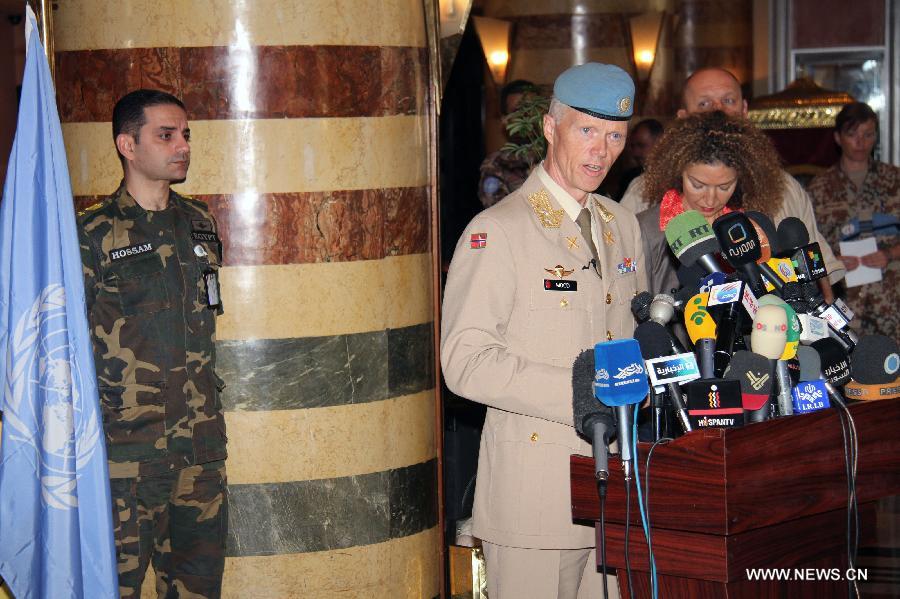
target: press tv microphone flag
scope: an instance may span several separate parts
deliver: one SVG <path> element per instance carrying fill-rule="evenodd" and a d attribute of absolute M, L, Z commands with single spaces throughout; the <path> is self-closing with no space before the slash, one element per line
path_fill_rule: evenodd
<path fill-rule="evenodd" d="M 633 460 L 633 451 L 631 439 L 632 418 L 631 413 L 631 406 L 640 402 L 646 397 L 649 391 L 648 379 L 643 364 L 643 359 L 638 342 L 634 339 L 623 339 L 596 344 L 594 349 L 595 365 L 594 392 L 597 399 L 605 405 L 615 409 L 617 417 L 618 440 L 623 468 L 626 480 L 631 479 Z"/>
<path fill-rule="evenodd" d="M 850 358 L 850 364 L 852 380 L 845 386 L 845 393 L 848 398 L 859 400 L 867 400 L 888 399 L 900 396 L 900 380 L 897 375 L 900 370 L 900 352 L 897 341 L 882 335 L 869 335 L 861 338 Z"/>
<path fill-rule="evenodd" d="M 698 211 L 686 210 L 681 214 L 671 219 L 665 230 L 666 239 L 676 258 L 683 264 L 689 266 L 698 263 L 709 272 L 722 272 L 714 255 L 721 249 L 709 224 L 706 220 Z"/>

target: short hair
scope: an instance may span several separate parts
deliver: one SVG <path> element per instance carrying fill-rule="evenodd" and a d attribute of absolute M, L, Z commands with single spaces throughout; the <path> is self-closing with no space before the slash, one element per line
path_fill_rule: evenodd
<path fill-rule="evenodd" d="M 508 99 L 510 95 L 532 93 L 537 93 L 538 89 L 536 85 L 530 81 L 519 79 L 506 84 L 501 88 L 500 97 L 500 110 L 503 115 L 509 114 L 510 111 L 507 105 Z"/>
<path fill-rule="evenodd" d="M 741 87 L 741 83 L 735 75 L 730 71 L 721 67 L 702 67 L 691 73 L 685 80 L 682 86 L 681 101 L 682 108 L 688 109 L 685 94 L 686 90 L 693 79 L 699 74 L 707 72 L 716 71 L 727 75 L 734 82 L 741 94 L 743 100 L 743 91 Z"/>
<path fill-rule="evenodd" d="M 548 110 L 548 114 L 552 117 L 554 121 L 558 124 L 569 110 L 573 110 L 571 107 L 560 101 L 555 96 L 551 98 Z"/>
<path fill-rule="evenodd" d="M 160 105 L 175 105 L 186 111 L 184 104 L 176 97 L 166 92 L 150 89 L 138 89 L 127 94 L 118 100 L 113 109 L 112 126 L 113 137 L 114 141 L 122 133 L 130 135 L 139 143 L 139 131 L 146 122 L 145 108 Z"/>
<path fill-rule="evenodd" d="M 668 190 L 673 189 L 683 193 L 683 172 L 692 164 L 722 164 L 735 170 L 738 177 L 737 186 L 727 206 L 733 209 L 757 210 L 771 217 L 775 216 L 783 201 L 783 178 L 777 153 L 767 135 L 755 127 L 747 120 L 728 116 L 723 111 L 712 111 L 677 119 L 654 146 L 647 159 L 643 189 L 644 198 L 652 205 L 659 203 Z"/>
<path fill-rule="evenodd" d="M 877 132 L 878 128 L 878 116 L 868 104 L 861 102 L 852 102 L 843 107 L 836 117 L 835 122 L 835 131 L 838 133 L 846 133 L 855 128 L 859 125 L 869 121 L 874 121 Z"/>
<path fill-rule="evenodd" d="M 646 128 L 649 134 L 655 138 L 659 138 L 664 132 L 664 127 L 662 123 L 655 119 L 649 118 L 640 121 L 632 128 L 632 133 L 636 132 L 640 128 Z"/>

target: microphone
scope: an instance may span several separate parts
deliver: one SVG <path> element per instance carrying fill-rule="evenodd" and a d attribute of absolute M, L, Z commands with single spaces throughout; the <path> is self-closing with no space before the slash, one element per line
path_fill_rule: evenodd
<path fill-rule="evenodd" d="M 594 363 L 594 351 L 585 349 L 574 361 L 572 375 L 573 397 L 573 414 L 574 426 L 577 432 L 592 442 L 592 448 L 595 465 L 595 476 L 598 481 L 605 482 L 609 477 L 608 458 L 608 445 L 614 426 L 612 409 L 598 402 L 594 397 L 593 382 L 595 370 Z"/>
<path fill-rule="evenodd" d="M 872 385 L 893 383 L 897 378 L 897 374 L 900 369 L 900 348 L 897 341 L 889 337 L 877 334 L 862 337 L 850 357 L 851 375 L 853 380 L 863 384 Z"/>
<path fill-rule="evenodd" d="M 701 292 L 693 296 L 687 303 L 684 310 L 685 318 L 685 326 L 692 343 L 696 344 L 698 339 L 705 338 L 715 339 L 717 326 L 713 318 L 709 313 L 707 305 L 709 294 Z"/>
<path fill-rule="evenodd" d="M 745 281 L 756 297 L 764 296 L 765 290 L 757 262 L 761 257 L 760 240 L 752 223 L 748 217 L 740 212 L 731 212 L 722 215 L 714 221 L 712 227 L 722 249 L 722 254 L 732 267 L 741 274 L 741 278 Z"/>
<path fill-rule="evenodd" d="M 632 424 L 631 405 L 639 403 L 648 395 L 649 387 L 646 373 L 642 365 L 643 361 L 638 342 L 634 339 L 623 339 L 596 344 L 594 350 L 595 371 L 594 384 L 594 396 L 606 406 L 613 407 L 616 413 L 619 444 L 624 475 L 626 480 L 631 480 L 633 463 L 633 451 L 631 433 Z"/>
<path fill-rule="evenodd" d="M 814 342 L 811 346 L 819 355 L 821 361 L 822 373 L 829 395 L 833 401 L 841 405 L 846 404 L 836 388 L 843 386 L 849 382 L 850 378 L 849 356 L 841 343 L 831 337 Z"/>
<path fill-rule="evenodd" d="M 698 262 L 707 272 L 722 272 L 714 256 L 720 249 L 715 236 L 706 220 L 697 210 L 686 210 L 681 214 L 671 219 L 665 230 L 665 235 L 670 248 L 678 260 L 683 264 L 691 266 Z"/>
<path fill-rule="evenodd" d="M 827 271 L 818 242 L 810 243 L 809 233 L 803 221 L 796 217 L 788 217 L 780 222 L 777 229 L 778 245 L 782 252 L 782 256 L 790 258 L 799 281 L 814 281 L 827 275 Z"/>
<path fill-rule="evenodd" d="M 653 300 L 653 296 L 647 291 L 642 291 L 631 300 L 631 310 L 637 322 L 640 323 L 647 321 L 650 317 L 650 305 Z"/>
<path fill-rule="evenodd" d="M 798 347 L 796 356 L 799 366 L 799 381 L 803 382 L 816 380 L 821 378 L 821 360 L 818 353 L 813 347 L 803 346 Z"/>
<path fill-rule="evenodd" d="M 777 405 L 779 414 L 784 416 L 791 415 L 793 411 L 792 384 L 787 361 L 793 359 L 799 346 L 800 328 L 799 320 L 794 310 L 780 298 L 772 294 L 768 294 L 759 299 L 760 306 L 767 305 L 780 307 L 786 314 L 785 347 L 775 364 L 775 374 L 777 385 Z"/>
<path fill-rule="evenodd" d="M 844 387 L 847 397 L 860 400 L 888 399 L 900 395 L 900 385 L 898 385 L 898 370 L 900 370 L 900 349 L 896 340 L 883 335 L 868 335 L 861 338 L 850 357 L 850 363 L 852 380 Z"/>
<path fill-rule="evenodd" d="M 646 322 L 635 328 L 634 339 L 638 342 L 643 359 L 650 362 L 666 356 L 672 356 L 673 362 L 669 364 L 648 363 L 648 368 L 655 369 L 655 375 L 659 375 L 661 370 L 671 367 L 675 369 L 677 375 L 684 380 L 694 375 L 690 370 L 690 361 L 685 357 L 692 355 L 673 351 L 669 333 L 661 324 L 654 322 Z M 674 379 L 667 383 L 670 400 L 675 410 L 676 416 L 684 432 L 692 431 L 680 388 Z M 661 373 L 665 376 L 670 373 Z M 686 363 L 684 369 L 680 368 Z"/>
<path fill-rule="evenodd" d="M 717 335 L 715 341 L 713 377 L 721 377 L 726 369 L 734 351 L 735 337 L 742 328 L 743 312 L 741 305 L 744 284 L 740 281 L 736 281 L 713 287 L 709 292 L 708 307 L 721 306 L 718 318 Z"/>
<path fill-rule="evenodd" d="M 734 353 L 728 368 L 725 373 L 726 377 L 738 379 L 741 389 L 741 399 L 743 408 L 746 412 L 745 419 L 749 422 L 761 422 L 769 418 L 771 414 L 771 397 L 773 386 L 773 379 L 771 375 L 771 364 L 769 360 L 760 354 L 744 350 L 740 350 Z"/>
<path fill-rule="evenodd" d="M 665 294 L 657 294 L 649 306 L 649 317 L 651 321 L 659 324 L 665 327 L 670 323 L 675 316 L 676 308 L 676 301 L 671 295 Z M 679 340 L 675 336 L 670 334 L 666 331 L 670 342 L 673 353 L 683 353 L 687 351 Z"/>
<path fill-rule="evenodd" d="M 716 378 L 696 380 L 685 385 L 688 397 L 689 414 L 693 425 L 698 428 L 721 427 L 738 427 L 744 425 L 744 415 L 740 382 L 733 379 Z"/>
<path fill-rule="evenodd" d="M 761 305 L 754 319 L 751 335 L 751 350 L 771 360 L 778 360 L 784 352 L 787 339 L 787 314 L 780 306 L 772 305 Z"/>

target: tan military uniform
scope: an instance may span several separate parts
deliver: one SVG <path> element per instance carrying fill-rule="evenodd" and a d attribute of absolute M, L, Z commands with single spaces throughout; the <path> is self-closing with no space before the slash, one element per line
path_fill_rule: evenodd
<path fill-rule="evenodd" d="M 579 229 L 541 178 L 549 178 L 539 165 L 519 190 L 477 216 L 468 226 L 458 244 L 449 271 L 443 306 L 442 339 L 442 364 L 447 385 L 455 393 L 488 406 L 481 444 L 473 514 L 475 536 L 495 544 L 524 548 L 567 549 L 594 547 L 594 528 L 572 523 L 568 457 L 574 453 L 590 455 L 591 445 L 577 435 L 573 427 L 571 367 L 576 355 L 600 341 L 631 337 L 635 325 L 629 308 L 632 297 L 646 287 L 643 251 L 635 216 L 605 197 L 588 196 L 599 257 L 601 278 L 590 264 L 591 253 Z"/>

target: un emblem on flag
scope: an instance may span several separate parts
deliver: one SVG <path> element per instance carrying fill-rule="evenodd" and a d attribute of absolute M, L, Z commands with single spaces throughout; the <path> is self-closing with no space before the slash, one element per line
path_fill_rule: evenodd
<path fill-rule="evenodd" d="M 15 429 L 15 440 L 32 446 L 40 460 L 38 469 L 44 502 L 50 507 L 66 510 L 77 507 L 77 472 L 91 459 L 100 437 L 100 431 L 95 419 L 82 417 L 83 399 L 78 391 L 81 387 L 74 348 L 70 345 L 67 327 L 65 290 L 61 285 L 53 284 L 46 287 L 30 308 L 21 315 L 12 334 L 7 370 L 7 384 L 4 390 L 4 425 Z"/>

